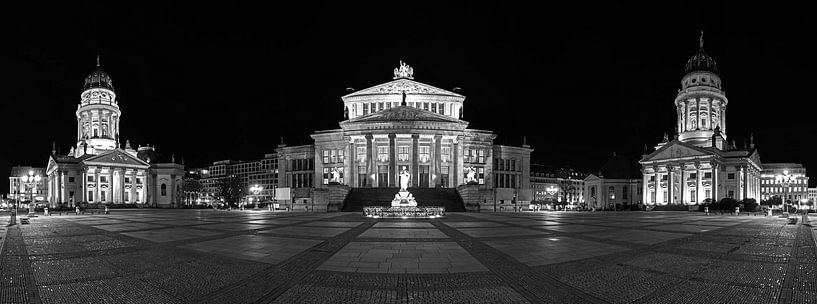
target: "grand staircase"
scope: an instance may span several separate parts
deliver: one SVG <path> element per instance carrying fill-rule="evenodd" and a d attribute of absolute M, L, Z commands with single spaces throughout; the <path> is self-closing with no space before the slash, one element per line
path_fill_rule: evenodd
<path fill-rule="evenodd" d="M 397 188 L 352 188 L 345 200 L 342 209 L 343 212 L 363 212 L 363 207 L 372 206 L 378 206 L 387 207 L 391 206 L 391 202 L 400 189 Z M 440 206 L 445 207 L 445 212 L 465 212 L 465 206 L 459 195 L 455 189 L 423 188 L 409 188 L 408 191 L 412 193 L 417 202 L 419 207 L 430 206 Z"/>

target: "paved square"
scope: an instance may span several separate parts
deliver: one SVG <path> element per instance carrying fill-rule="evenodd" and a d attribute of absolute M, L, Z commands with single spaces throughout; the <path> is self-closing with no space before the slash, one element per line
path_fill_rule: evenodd
<path fill-rule="evenodd" d="M 435 228 L 426 229 L 426 228 L 407 229 L 389 228 L 371 228 L 358 236 L 361 238 L 448 238 L 448 236 Z"/>
<path fill-rule="evenodd" d="M 277 264 L 321 242 L 317 240 L 298 239 L 251 235 L 241 235 L 232 237 L 215 240 L 189 244 L 180 246 L 180 247 L 232 257 L 272 264 Z"/>
<path fill-rule="evenodd" d="M 817 219 L 809 226 L 788 224 L 788 220 L 772 217 L 709 215 L 691 212 L 553 212 L 531 213 L 450 213 L 444 218 L 429 220 L 366 219 L 358 213 L 292 213 L 257 210 L 236 211 L 139 209 L 115 210 L 109 215 L 70 215 L 30 218 L 30 224 L 6 227 L 0 251 L 0 303 L 78 303 L 101 302 L 190 303 L 236 303 L 259 302 L 286 303 L 436 303 L 690 303 L 713 302 L 761 303 L 809 303 L 817 293 Z"/>
<path fill-rule="evenodd" d="M 317 269 L 349 272 L 383 273 L 451 273 L 489 271 L 486 268 L 455 242 L 351 242 Z"/>

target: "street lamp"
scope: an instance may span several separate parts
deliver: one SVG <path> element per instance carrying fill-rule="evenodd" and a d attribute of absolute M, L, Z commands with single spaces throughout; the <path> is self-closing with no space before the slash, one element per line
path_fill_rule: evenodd
<path fill-rule="evenodd" d="M 25 184 L 26 188 L 29 189 L 30 195 L 31 200 L 29 204 L 29 215 L 34 214 L 33 203 L 34 203 L 33 190 L 41 180 L 40 174 L 35 175 L 33 171 L 29 171 L 27 175 L 23 175 L 21 178 L 23 184 Z"/>
<path fill-rule="evenodd" d="M 263 190 L 263 187 L 259 186 L 257 184 L 250 188 L 250 190 L 256 197 L 254 205 L 254 208 L 257 209 L 258 199 L 257 197 L 259 193 Z"/>
<path fill-rule="evenodd" d="M 788 209 L 786 205 L 786 196 L 789 191 L 789 187 L 795 179 L 794 175 L 789 174 L 789 170 L 784 170 L 783 175 L 779 175 L 779 174 L 775 176 L 775 181 L 779 184 L 784 188 L 783 199 L 782 201 L 783 205 L 783 211 L 782 218 L 788 218 L 789 216 Z"/>

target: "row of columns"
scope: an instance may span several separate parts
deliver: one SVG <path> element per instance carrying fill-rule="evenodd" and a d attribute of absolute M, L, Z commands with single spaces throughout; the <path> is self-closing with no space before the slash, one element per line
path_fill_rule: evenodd
<path fill-rule="evenodd" d="M 138 175 L 137 171 L 130 171 L 132 174 L 126 174 L 126 169 L 116 168 L 105 174 L 101 174 L 100 170 L 96 170 L 91 174 L 87 171 L 83 171 L 82 176 L 82 201 L 91 201 L 87 194 L 89 190 L 93 192 L 93 198 L 92 202 L 96 203 L 103 202 L 102 198 L 101 177 L 103 176 L 107 178 L 107 183 L 108 187 L 105 194 L 105 198 L 104 202 L 117 203 L 125 203 L 125 193 L 129 193 L 127 203 L 137 202 L 138 197 L 138 202 L 142 203 L 147 201 L 145 195 L 148 184 L 146 175 Z M 92 191 L 88 186 L 88 177 L 93 175 L 94 179 Z M 125 177 L 131 177 L 131 189 L 126 189 Z M 137 178 L 143 179 L 142 189 L 137 189 Z"/>
<path fill-rule="evenodd" d="M 709 99 L 708 101 L 704 101 L 707 105 L 707 112 L 701 111 L 701 98 L 695 98 L 695 101 L 687 100 L 677 106 L 678 118 L 679 116 L 677 128 L 679 133 L 687 131 L 693 131 L 697 129 L 704 130 L 712 130 L 716 127 L 714 117 L 719 117 L 720 121 L 718 124 L 720 127 L 722 133 L 726 134 L 726 105 L 720 100 Z M 709 125 L 705 128 L 699 126 L 702 113 L 706 113 Z M 695 123 L 696 127 L 693 129 L 691 125 L 692 118 L 690 108 L 694 101 L 695 107 L 695 114 L 696 112 Z M 715 116 L 713 114 L 713 105 L 718 104 L 718 110 Z"/>
<path fill-rule="evenodd" d="M 86 138 L 90 138 L 94 137 L 94 129 L 98 130 L 97 137 L 103 137 L 102 118 L 107 116 L 107 126 L 104 130 L 107 132 L 106 137 L 114 139 L 118 133 L 119 118 L 117 114 L 107 110 L 98 109 L 96 110 L 87 110 L 82 112 L 77 118 L 77 137 L 78 141 Z M 95 129 L 93 118 L 97 117 L 97 126 Z M 87 129 L 88 137 L 85 136 L 86 126 L 87 124 Z"/>
<path fill-rule="evenodd" d="M 411 133 L 411 157 L 408 164 L 398 164 L 397 157 L 399 153 L 396 134 L 391 132 L 388 136 L 389 157 L 388 166 L 389 170 L 387 183 L 380 180 L 377 156 L 377 147 L 374 136 L 370 134 L 364 135 L 367 159 L 365 163 L 367 170 L 365 178 L 368 179 L 366 185 L 372 187 L 384 185 L 391 187 L 399 186 L 397 179 L 402 166 L 406 166 L 411 175 L 410 187 L 420 187 L 420 135 Z M 442 161 L 441 156 L 443 135 L 435 134 L 432 138 L 432 142 L 429 148 L 430 158 L 428 176 L 429 187 L 441 186 L 441 169 Z M 346 161 L 348 162 L 346 166 L 348 174 L 347 179 L 349 185 L 356 187 L 360 184 L 359 178 L 359 163 L 357 157 L 357 146 L 354 140 L 350 139 L 348 144 Z M 457 184 L 459 180 L 458 175 L 460 165 L 458 160 L 460 155 L 462 136 L 458 136 L 452 143 L 452 165 L 446 187 Z"/>
<path fill-rule="evenodd" d="M 653 192 L 649 191 L 649 176 L 644 170 L 643 179 L 643 201 L 649 204 L 653 203 L 651 193 L 655 193 L 655 205 L 661 205 L 686 204 L 687 201 L 692 202 L 693 198 L 691 197 L 687 200 L 688 189 L 684 189 L 687 187 L 687 173 L 696 173 L 694 202 L 700 203 L 707 198 L 712 198 L 713 201 L 717 200 L 718 194 L 718 178 L 719 164 L 715 163 L 711 163 L 709 169 L 704 170 L 702 164 L 694 163 L 694 170 L 686 170 L 687 164 L 676 165 L 672 164 L 664 166 L 666 172 L 660 172 L 661 167 L 657 166 L 653 166 Z M 705 197 L 703 182 L 703 176 L 707 171 L 711 173 L 710 183 L 710 188 L 711 192 L 709 197 Z M 663 173 L 667 175 L 667 201 L 664 203 L 664 190 L 661 185 Z M 676 184 L 681 195 L 677 199 L 674 190 Z M 679 181 L 674 180 L 675 175 L 678 175 Z"/>

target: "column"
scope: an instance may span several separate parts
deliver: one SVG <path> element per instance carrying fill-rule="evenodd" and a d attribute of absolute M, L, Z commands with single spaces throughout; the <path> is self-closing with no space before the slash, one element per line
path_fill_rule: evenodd
<path fill-rule="evenodd" d="M 125 169 L 122 169 L 120 172 L 120 202 L 125 203 L 125 190 L 126 192 L 125 183 L 125 179 L 126 173 Z"/>
<path fill-rule="evenodd" d="M 434 186 L 438 187 L 442 186 L 441 181 L 440 173 L 441 155 L 441 147 L 442 135 L 434 135 L 434 143 L 435 145 L 434 150 L 433 167 L 437 176 L 435 180 Z"/>
<path fill-rule="evenodd" d="M 683 163 L 680 166 L 680 181 L 679 188 L 680 194 L 679 196 L 680 200 L 679 204 L 686 205 L 687 203 L 686 196 L 686 176 L 685 171 L 686 165 L 687 164 Z"/>
<path fill-rule="evenodd" d="M 712 198 L 713 202 L 717 202 L 718 201 L 719 183 L 720 185 L 718 174 L 719 169 L 719 165 L 713 161 L 712 166 Z"/>
<path fill-rule="evenodd" d="M 460 157 L 461 153 L 459 151 L 460 143 L 462 136 L 457 136 L 453 141 L 452 151 L 453 153 L 453 160 L 452 158 L 453 170 L 449 171 L 450 176 L 451 180 L 451 184 L 455 187 L 459 185 L 460 174 L 459 170 L 460 166 Z"/>
<path fill-rule="evenodd" d="M 696 173 L 696 204 L 700 204 L 703 200 L 703 195 L 702 176 L 702 172 L 701 167 L 702 167 L 700 163 L 696 163 L 695 165 Z"/>
<path fill-rule="evenodd" d="M 655 204 L 660 206 L 663 202 L 663 190 L 661 187 L 661 176 L 659 172 L 659 167 L 655 166 L 654 168 L 655 184 L 655 191 L 656 197 Z M 602 192 L 605 189 L 601 189 Z M 603 195 L 603 192 L 600 194 Z"/>
<path fill-rule="evenodd" d="M 707 111 L 708 115 L 707 119 L 708 123 L 708 130 L 713 130 L 714 128 L 714 126 L 712 124 L 712 111 L 713 99 L 710 98 L 708 102 Z"/>
<path fill-rule="evenodd" d="M 648 175 L 646 171 L 646 169 L 642 169 L 642 204 L 648 205 L 647 204 L 651 203 L 649 200 L 649 190 L 648 186 L 649 180 Z"/>
<path fill-rule="evenodd" d="M 668 205 L 672 205 L 675 203 L 674 198 L 674 190 L 673 192 L 674 184 L 673 173 L 674 169 L 672 165 L 668 165 L 666 166 L 668 179 L 667 186 L 667 194 L 668 192 L 667 199 L 667 203 Z"/>
<path fill-rule="evenodd" d="M 350 138 L 344 138 L 348 141 L 347 150 L 344 159 L 349 169 L 345 173 L 345 180 L 350 187 L 357 187 L 358 185 L 357 181 L 356 164 L 356 153 L 354 145 L 354 140 Z"/>
<path fill-rule="evenodd" d="M 390 179 L 389 183 L 389 187 L 394 187 L 399 185 L 394 184 L 397 179 L 399 172 L 396 163 L 396 145 L 395 141 L 396 135 L 393 133 L 388 134 L 389 142 L 389 169 L 390 173 L 389 175 Z"/>
<path fill-rule="evenodd" d="M 376 170 L 374 161 L 373 152 L 373 137 L 371 133 L 365 135 L 366 145 L 366 158 L 367 156 L 366 163 L 367 171 L 365 177 L 369 186 L 374 188 L 377 176 L 376 174 L 374 179 L 371 178 L 372 173 Z"/>
<path fill-rule="evenodd" d="M 99 171 L 100 173 L 100 168 L 96 168 L 94 172 L 95 180 L 94 198 L 94 202 L 98 202 L 101 201 L 100 194 L 101 193 L 100 188 L 100 184 L 99 180 L 100 176 Z"/>
<path fill-rule="evenodd" d="M 748 196 L 749 194 L 748 190 L 749 182 L 749 177 L 748 172 L 749 170 L 745 164 L 741 168 L 743 176 L 743 183 L 742 194 L 744 199 L 749 197 Z"/>
<path fill-rule="evenodd" d="M 726 104 L 722 104 L 721 109 L 721 132 L 724 134 L 726 134 Z"/>
<path fill-rule="evenodd" d="M 419 182 L 419 178 L 418 174 L 419 170 L 418 158 L 419 154 L 419 134 L 411 134 L 412 142 L 412 150 L 411 173 L 412 178 L 411 179 L 411 185 L 418 188 Z"/>

